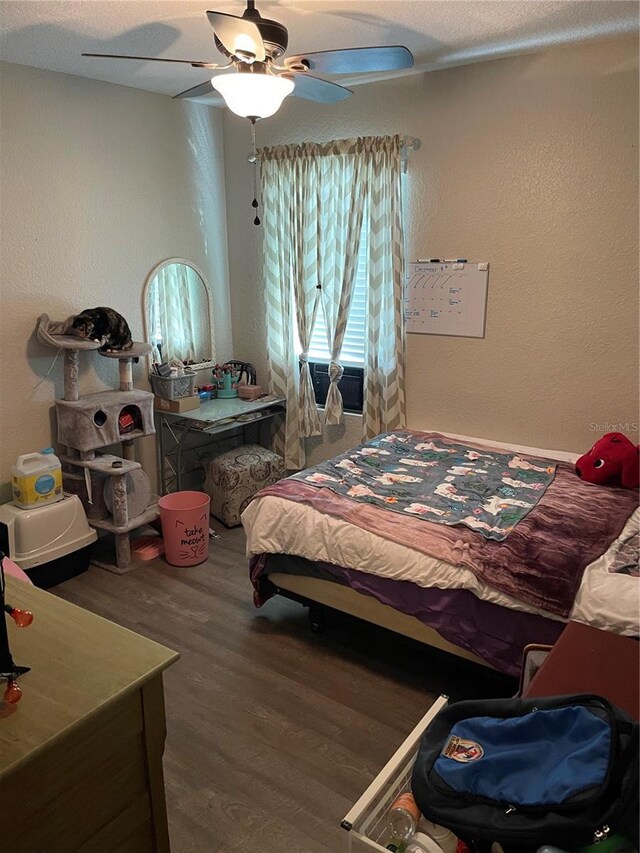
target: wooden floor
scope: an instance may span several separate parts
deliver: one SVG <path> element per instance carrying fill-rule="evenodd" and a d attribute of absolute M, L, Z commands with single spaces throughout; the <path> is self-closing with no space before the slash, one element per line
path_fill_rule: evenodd
<path fill-rule="evenodd" d="M 253 607 L 244 551 L 242 528 L 224 532 L 221 539 L 212 543 L 209 563 L 181 570 L 158 560 L 121 577 L 94 567 L 50 591 L 181 652 L 182 658 L 164 675 L 168 729 L 164 764 L 172 853 L 284 853 L 340 853 L 343 842 L 340 820 L 441 691 L 455 698 L 513 694 L 515 682 L 340 614 L 331 614 L 322 636 L 310 632 L 306 610 L 297 603 L 275 598 L 258 610 Z"/>

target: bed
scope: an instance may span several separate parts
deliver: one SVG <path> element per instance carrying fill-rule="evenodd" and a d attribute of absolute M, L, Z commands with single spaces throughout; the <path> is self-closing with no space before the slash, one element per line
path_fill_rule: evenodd
<path fill-rule="evenodd" d="M 583 483 L 573 472 L 574 455 L 481 441 L 469 437 L 403 430 L 385 434 L 353 450 L 259 492 L 243 514 L 255 603 L 260 606 L 277 593 L 314 605 L 328 605 L 459 656 L 517 677 L 525 645 L 554 643 L 569 619 L 628 636 L 638 636 L 639 579 L 637 565 L 639 513 L 637 492 Z M 415 492 L 427 488 L 417 481 L 446 452 L 447 477 L 418 501 Z M 488 485 L 475 473 L 483 466 L 501 478 Z M 448 511 L 463 505 L 462 522 Z M 500 503 L 485 496 L 499 489 Z M 397 455 L 380 457 L 383 446 Z"/>

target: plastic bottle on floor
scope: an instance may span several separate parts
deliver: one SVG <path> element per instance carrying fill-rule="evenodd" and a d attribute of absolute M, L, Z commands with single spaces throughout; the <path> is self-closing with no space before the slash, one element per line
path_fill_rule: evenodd
<path fill-rule="evenodd" d="M 403 849 L 405 844 L 415 832 L 421 813 L 411 793 L 407 792 L 397 797 L 390 809 L 388 817 L 388 825 L 393 837 L 388 849 L 392 850 Z"/>

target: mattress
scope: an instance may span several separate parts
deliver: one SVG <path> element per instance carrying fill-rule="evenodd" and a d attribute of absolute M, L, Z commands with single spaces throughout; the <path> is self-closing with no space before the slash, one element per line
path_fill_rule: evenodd
<path fill-rule="evenodd" d="M 267 495 L 251 503 L 242 516 L 247 536 L 247 554 L 249 558 L 261 554 L 293 554 L 314 562 L 326 563 L 385 578 L 410 582 L 425 588 L 468 590 L 481 600 L 510 609 L 561 621 L 567 621 L 553 614 L 507 595 L 482 582 L 469 570 L 454 566 L 380 537 L 335 518 L 318 513 L 310 507 Z M 640 509 L 628 521 L 619 539 L 597 560 L 586 569 L 569 619 L 628 636 L 639 636 L 640 580 L 635 576 L 609 572 L 620 542 L 637 530 L 640 523 Z"/>

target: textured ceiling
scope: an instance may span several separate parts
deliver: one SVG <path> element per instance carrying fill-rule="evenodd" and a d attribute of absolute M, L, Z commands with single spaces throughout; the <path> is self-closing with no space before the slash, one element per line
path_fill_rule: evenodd
<path fill-rule="evenodd" d="M 289 54 L 334 48 L 384 44 L 404 44 L 412 50 L 416 63 L 413 73 L 522 53 L 571 42 L 613 38 L 638 31 L 638 2 L 592 0 L 549 2 L 545 0 L 467 0 L 387 0 L 383 2 L 358 2 L 343 0 L 258 0 L 257 5 L 263 16 L 281 21 L 290 30 Z M 117 53 L 223 62 L 212 42 L 212 32 L 205 14 L 207 8 L 241 15 L 245 5 L 239 0 L 174 0 L 170 2 L 147 0 L 81 0 L 77 3 L 45 0 L 0 0 L 0 58 L 6 61 L 91 78 L 170 95 L 205 81 L 207 72 L 181 65 L 83 58 L 81 52 Z M 355 84 L 388 75 L 341 77 L 339 82 Z"/>

